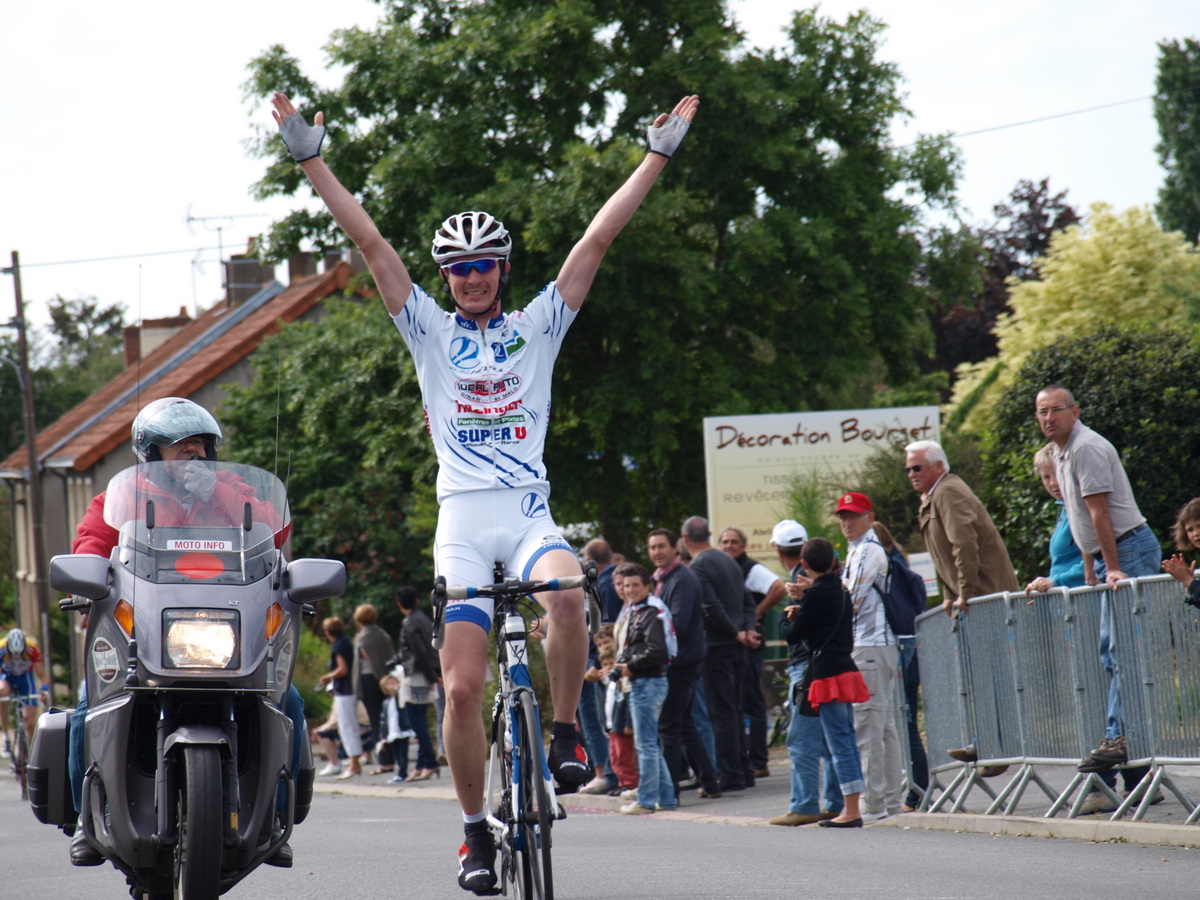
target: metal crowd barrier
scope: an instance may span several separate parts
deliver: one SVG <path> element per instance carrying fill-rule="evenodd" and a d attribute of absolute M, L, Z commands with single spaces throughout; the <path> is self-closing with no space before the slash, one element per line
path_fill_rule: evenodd
<path fill-rule="evenodd" d="M 1040 789 L 1050 801 L 1045 816 L 1077 816 L 1088 792 L 1100 790 L 1117 804 L 1114 820 L 1133 811 L 1133 820 L 1142 819 L 1160 789 L 1170 791 L 1188 812 L 1189 825 L 1200 819 L 1200 807 L 1171 778 L 1165 767 L 1200 764 L 1200 611 L 1184 603 L 1182 586 L 1169 576 L 1161 575 L 1125 581 L 1115 592 L 1104 587 L 1057 589 L 1028 598 L 1022 593 L 995 594 L 970 600 L 967 613 L 952 619 L 936 608 L 917 618 L 917 634 L 931 779 L 920 808 L 932 811 L 961 811 L 970 793 L 978 788 L 992 799 L 986 814 L 1013 813 L 1030 784 Z M 1122 720 L 1129 758 L 1127 766 L 1147 766 L 1149 774 L 1123 799 L 1106 786 L 1096 773 L 1074 773 L 1066 789 L 1052 787 L 1036 769 L 1041 766 L 1078 766 L 1105 735 L 1110 680 L 1118 677 Z M 1101 619 L 1110 617 L 1116 664 L 1113 677 L 1103 667 L 1098 653 Z M 972 746 L 978 749 L 978 762 L 964 764 L 945 755 L 946 749 Z M 985 767 L 1008 767 L 1006 782 L 985 780 Z"/>

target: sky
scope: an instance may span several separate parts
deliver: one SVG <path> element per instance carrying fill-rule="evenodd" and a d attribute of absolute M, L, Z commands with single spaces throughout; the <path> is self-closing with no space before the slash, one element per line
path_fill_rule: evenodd
<path fill-rule="evenodd" d="M 49 299 L 95 297 L 103 304 L 122 303 L 130 322 L 204 309 L 223 296 L 220 256 L 245 250 L 247 239 L 307 199 L 254 200 L 250 189 L 265 167 L 244 146 L 255 125 L 272 125 L 267 105 L 243 99 L 248 62 L 273 44 L 282 42 L 318 83 L 338 83 L 322 49 L 334 28 L 374 25 L 381 9 L 369 0 L 294 0 L 287 4 L 211 0 L 200 7 L 133 0 L 112 4 L 59 0 L 53 3 L 4 3 L 0 9 L 0 266 L 10 266 L 12 250 L 20 253 L 22 293 L 32 325 L 45 324 Z M 898 66 L 912 117 L 893 126 L 896 144 L 908 144 L 919 134 L 954 132 L 965 163 L 958 193 L 973 222 L 990 222 L 992 205 L 1005 200 L 1019 181 L 1046 179 L 1081 211 L 1096 201 L 1123 208 L 1154 203 L 1163 178 L 1154 150 L 1158 135 L 1151 102 L 1160 40 L 1200 36 L 1200 16 L 1193 0 L 1011 0 L 949 4 L 941 0 L 825 0 L 819 12 L 838 21 L 861 7 L 887 24 L 879 57 Z M 729 0 L 730 10 L 754 46 L 780 45 L 792 12 L 806 5 L 778 0 Z M 0 275 L 0 321 L 9 322 L 15 310 L 13 278 Z"/>

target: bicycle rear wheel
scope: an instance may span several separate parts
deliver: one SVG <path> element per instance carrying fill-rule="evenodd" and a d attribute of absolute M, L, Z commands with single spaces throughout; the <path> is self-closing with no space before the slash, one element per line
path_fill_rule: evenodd
<path fill-rule="evenodd" d="M 544 775 L 544 749 L 540 721 L 532 695 L 523 690 L 518 696 L 519 714 L 520 784 L 513 814 L 517 824 L 514 840 L 517 862 L 514 882 L 522 900 L 554 900 L 551 855 L 551 828 L 555 817 Z"/>

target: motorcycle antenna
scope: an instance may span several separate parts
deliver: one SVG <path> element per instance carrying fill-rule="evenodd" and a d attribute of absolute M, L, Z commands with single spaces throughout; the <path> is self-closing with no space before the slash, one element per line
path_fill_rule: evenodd
<path fill-rule="evenodd" d="M 287 468 L 284 480 L 284 502 L 286 507 L 290 510 L 290 503 L 289 499 L 290 491 L 290 480 L 292 465 L 293 454 L 289 450 L 287 461 Z M 276 558 L 276 563 L 273 580 L 273 589 L 278 589 L 281 583 L 283 567 L 283 549 L 281 545 Z"/>

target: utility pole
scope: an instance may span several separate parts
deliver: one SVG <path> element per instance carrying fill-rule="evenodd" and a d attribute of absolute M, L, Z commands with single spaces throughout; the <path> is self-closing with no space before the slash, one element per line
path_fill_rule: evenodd
<path fill-rule="evenodd" d="M 36 450 L 36 410 L 32 379 L 29 365 L 24 308 L 20 277 L 19 254 L 14 250 L 11 255 L 13 265 L 0 271 L 13 276 L 16 305 L 15 325 L 18 339 L 18 378 L 23 396 L 25 437 L 29 482 L 28 502 L 32 536 L 33 567 L 35 595 L 41 646 L 47 678 L 53 681 L 51 652 L 52 648 L 48 614 L 48 584 L 47 579 L 41 470 Z"/>

